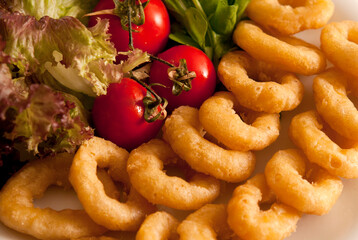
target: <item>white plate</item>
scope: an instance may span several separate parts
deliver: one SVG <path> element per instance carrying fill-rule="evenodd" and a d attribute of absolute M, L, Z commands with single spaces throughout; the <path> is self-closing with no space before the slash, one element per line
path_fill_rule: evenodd
<path fill-rule="evenodd" d="M 358 240 L 358 180 L 348 180 L 344 179 L 344 189 L 342 194 L 329 214 L 323 216 L 303 215 L 298 224 L 297 231 L 288 238 L 290 240 Z M 311 84 L 312 84 L 312 77 L 302 77 L 301 79 L 305 86 L 305 95 L 302 103 L 296 110 L 282 114 L 281 127 L 281 133 L 279 139 L 272 145 L 263 151 L 257 153 L 258 166 L 256 171 L 259 172 L 263 171 L 266 162 L 277 150 L 294 147 L 287 136 L 288 125 L 292 117 L 298 113 L 306 111 L 314 108 L 313 103 Z M 35 201 L 35 205 L 41 207 L 51 207 L 57 210 L 67 208 L 80 209 L 81 205 L 77 199 L 73 191 L 64 191 L 58 188 L 53 187 L 48 190 L 43 198 Z M 333 0 L 336 6 L 335 12 L 331 21 L 350 20 L 358 21 L 358 0 Z M 34 238 L 16 232 L 6 227 L 0 223 L 0 240 L 34 240 Z M 310 30 L 297 35 L 305 40 L 319 46 L 319 40 L 320 30 Z M 120 239 L 133 239 L 134 234 L 125 233 L 123 237 L 122 233 Z M 175 212 L 174 214 L 182 219 L 188 212 Z M 222 199 L 229 196 L 230 190 Z"/>

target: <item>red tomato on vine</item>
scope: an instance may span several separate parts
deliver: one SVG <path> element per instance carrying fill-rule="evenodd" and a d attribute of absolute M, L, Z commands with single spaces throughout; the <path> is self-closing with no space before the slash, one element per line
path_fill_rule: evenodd
<path fill-rule="evenodd" d="M 138 48 L 151 54 L 155 55 L 164 49 L 167 43 L 170 31 L 170 24 L 169 15 L 165 6 L 161 0 L 150 0 L 146 7 L 144 9 L 145 20 L 143 25 L 138 26 L 132 23 L 133 34 L 133 44 L 135 48 Z M 119 16 L 105 14 L 107 15 L 101 15 L 91 16 L 89 22 L 89 27 L 94 26 L 97 22 L 96 18 L 109 19 L 109 29 L 108 31 L 111 35 L 111 40 L 119 52 L 127 52 L 129 49 L 128 45 L 129 43 L 129 35 L 128 31 L 124 30 L 121 25 L 121 20 Z M 113 0 L 100 0 L 93 12 L 109 9 L 113 9 L 115 6 Z M 126 58 L 124 55 L 119 55 L 117 59 L 122 60 Z"/>
<path fill-rule="evenodd" d="M 96 97 L 92 111 L 92 117 L 97 134 L 102 137 L 113 142 L 119 146 L 129 150 L 129 151 L 137 147 L 141 144 L 148 141 L 156 136 L 161 128 L 163 121 L 159 119 L 150 123 L 146 121 L 144 117 L 145 111 L 143 100 L 147 95 L 147 89 L 132 79 L 126 78 L 123 78 L 120 83 L 113 83 L 108 87 L 106 95 Z M 158 106 L 158 113 L 160 110 Z"/>
<path fill-rule="evenodd" d="M 186 105 L 194 107 L 198 107 L 208 98 L 213 94 L 216 86 L 216 72 L 213 64 L 204 52 L 192 46 L 180 45 L 171 48 L 158 55 L 158 57 L 178 67 L 180 59 L 186 59 L 187 69 L 196 73 L 196 77 L 191 80 L 191 89 L 188 91 L 183 91 L 177 96 L 172 94 L 173 81 L 168 78 L 168 66 L 161 62 L 155 60 L 152 64 L 150 72 L 150 84 L 157 83 L 167 86 L 167 88 L 160 86 L 153 86 L 153 90 L 162 97 L 167 99 L 168 103 L 168 112 L 182 105 Z"/>

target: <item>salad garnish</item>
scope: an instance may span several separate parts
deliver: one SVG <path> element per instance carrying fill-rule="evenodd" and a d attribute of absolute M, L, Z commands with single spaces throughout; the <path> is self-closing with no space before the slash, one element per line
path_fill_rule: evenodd
<path fill-rule="evenodd" d="M 245 17 L 244 12 L 250 0 L 230 0 L 226 1 L 208 0 L 163 0 L 169 11 L 175 18 L 178 22 L 172 24 L 172 30 L 169 38 L 181 44 L 193 46 L 198 48 L 205 52 L 213 62 L 216 67 L 220 58 L 234 46 L 232 39 L 232 33 L 238 21 Z"/>

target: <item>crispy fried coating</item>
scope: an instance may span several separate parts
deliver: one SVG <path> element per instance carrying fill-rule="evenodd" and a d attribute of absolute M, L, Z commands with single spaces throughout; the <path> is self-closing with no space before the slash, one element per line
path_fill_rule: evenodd
<path fill-rule="evenodd" d="M 309 111 L 296 115 L 291 121 L 289 129 L 289 136 L 296 146 L 303 150 L 308 159 L 312 162 L 315 163 L 334 175 L 347 178 L 358 178 L 358 144 L 352 144 L 346 145 L 343 149 L 341 146 L 342 141 L 335 143 L 336 139 L 331 139 L 322 129 L 324 125 L 322 120 L 316 111 Z"/>
<path fill-rule="evenodd" d="M 152 212 L 156 209 L 129 185 L 129 179 L 126 170 L 127 159 L 129 155 L 126 150 L 118 147 L 115 144 L 101 138 L 94 137 L 81 145 L 75 156 L 70 170 L 70 174 L 69 178 L 84 208 L 94 221 L 103 226 L 111 230 L 137 230 L 147 214 Z M 130 191 L 127 201 L 123 203 L 118 199 L 108 196 L 102 183 L 98 178 L 96 173 L 98 168 L 108 168 L 108 174 L 116 181 L 123 182 Z"/>
<path fill-rule="evenodd" d="M 218 180 L 210 176 L 199 173 L 195 173 L 188 181 L 176 176 L 169 176 L 163 169 L 165 165 L 178 163 L 178 158 L 169 145 L 162 140 L 158 139 L 153 139 L 148 142 L 133 150 L 130 154 L 127 165 L 127 170 L 132 184 L 140 194 L 141 194 L 152 203 L 159 204 L 176 209 L 185 210 L 192 210 L 197 209 L 206 204 L 216 199 L 220 192 L 220 184 Z"/>
<path fill-rule="evenodd" d="M 178 239 L 177 228 L 179 224 L 179 221 L 169 213 L 163 211 L 159 211 L 154 213 L 147 216 L 145 220 L 142 224 L 136 235 L 136 240 L 174 240 Z"/>
<path fill-rule="evenodd" d="M 198 109 L 186 106 L 181 106 L 175 110 L 170 117 L 166 119 L 163 130 L 163 138 L 169 143 L 173 150 L 195 170 L 215 177 L 215 178 L 231 182 L 239 182 L 247 179 L 254 170 L 256 161 L 253 153 L 233 150 L 227 150 L 205 139 L 202 135 L 202 126 L 199 120 L 199 113 Z"/>
<path fill-rule="evenodd" d="M 227 219 L 226 204 L 208 204 L 187 216 L 185 220 L 182 222 L 180 224 L 177 231 L 180 236 L 180 240 L 189 240 L 193 239 L 198 240 L 207 240 L 226 239 L 230 239 L 235 235 L 227 223 Z"/>
<path fill-rule="evenodd" d="M 71 187 L 68 178 L 69 171 L 73 158 L 73 154 L 62 153 L 54 156 L 33 161 L 29 163 L 13 176 L 8 181 L 0 193 L 0 221 L 5 225 L 15 230 L 44 240 L 78 238 L 86 236 L 99 235 L 107 231 L 107 229 L 95 223 L 87 214 L 84 210 L 78 210 L 66 209 L 59 211 L 54 210 L 50 208 L 39 208 L 34 206 L 33 199 L 42 196 L 43 194 L 50 185 L 56 185 L 64 187 Z"/>
<path fill-rule="evenodd" d="M 228 224 L 241 239 L 246 240 L 279 240 L 289 236 L 293 232 L 295 231 L 297 222 L 300 219 L 301 213 L 295 209 L 282 203 L 275 201 L 275 196 L 266 183 L 264 174 L 258 174 L 250 179 L 244 184 L 237 187 L 234 192 L 227 206 L 228 220 Z M 265 203 L 272 204 L 268 210 L 261 210 L 260 205 Z"/>
<path fill-rule="evenodd" d="M 267 29 L 279 34 L 286 35 L 291 35 L 307 29 L 315 29 L 323 27 L 329 20 L 332 16 L 334 11 L 334 3 L 330 0 L 251 0 L 246 10 L 248 17 Z"/>
<path fill-rule="evenodd" d="M 322 51 L 315 46 L 293 36 L 287 36 L 271 35 L 266 32 L 255 23 L 251 21 L 242 21 L 238 23 L 233 35 L 233 39 L 236 44 L 243 49 L 255 59 L 267 62 L 284 71 L 305 75 L 312 75 L 323 71 L 326 66 L 326 59 Z"/>
<path fill-rule="evenodd" d="M 276 195 L 279 201 L 293 207 L 302 212 L 310 214 L 321 215 L 325 214 L 329 212 L 340 195 L 342 191 L 343 187 L 342 181 L 337 177 L 332 175 L 322 168 L 314 164 L 310 164 L 302 152 L 297 149 L 288 149 L 277 151 L 271 159 L 270 159 L 265 168 L 265 176 L 268 185 Z"/>
<path fill-rule="evenodd" d="M 303 97 L 304 91 L 303 85 L 297 77 L 293 74 L 280 71 L 271 65 L 254 59 L 245 52 L 241 51 L 236 51 L 225 54 L 218 67 L 218 74 L 220 81 L 224 84 L 227 89 L 233 93 L 240 104 L 245 107 L 259 112 L 276 113 L 283 111 L 293 110 L 295 108 L 301 103 Z"/>
<path fill-rule="evenodd" d="M 337 67 L 343 71 L 352 75 L 358 78 L 358 22 L 354 21 L 347 21 L 335 22 L 327 24 L 322 30 L 321 35 L 321 48 L 324 53 L 329 61 L 330 61 Z"/>
<path fill-rule="evenodd" d="M 205 130 L 230 149 L 241 151 L 257 150 L 261 150 L 273 143 L 279 135 L 280 127 L 280 123 L 279 114 L 275 113 L 260 113 L 248 110 L 241 107 L 233 94 L 229 92 L 217 92 L 215 95 L 205 101 L 201 106 L 199 110 L 199 119 Z M 246 123 L 242 118 L 250 119 L 253 123 Z M 235 111 L 237 108 L 238 112 Z"/>
<path fill-rule="evenodd" d="M 314 97 L 316 108 L 320 116 L 329 124 L 331 128 L 347 138 L 358 141 L 358 110 L 348 96 L 350 92 L 349 82 L 358 81 L 358 79 L 345 74 L 335 68 L 331 68 L 326 71 L 316 76 L 314 79 L 312 89 L 313 87 Z"/>

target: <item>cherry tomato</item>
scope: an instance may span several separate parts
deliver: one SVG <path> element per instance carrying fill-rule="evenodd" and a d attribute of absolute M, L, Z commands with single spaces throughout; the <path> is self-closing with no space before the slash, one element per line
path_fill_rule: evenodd
<path fill-rule="evenodd" d="M 214 66 L 210 59 L 206 55 L 204 52 L 194 47 L 183 45 L 175 46 L 158 55 L 158 57 L 178 66 L 180 59 L 186 59 L 187 66 L 189 71 L 195 71 L 196 76 L 192 81 L 192 88 L 188 91 L 183 91 L 180 95 L 176 96 L 172 94 L 172 90 L 173 82 L 168 77 L 168 66 L 161 62 L 155 61 L 152 64 L 150 72 L 150 83 L 159 83 L 168 87 L 166 88 L 159 86 L 152 86 L 158 95 L 167 99 L 168 101 L 168 105 L 167 109 L 169 112 L 181 105 L 188 105 L 194 107 L 200 107 L 204 100 L 205 100 L 213 94 L 216 86 L 216 74 Z"/>
<path fill-rule="evenodd" d="M 133 24 L 132 27 L 134 31 L 133 34 L 133 44 L 135 48 L 138 48 L 151 54 L 156 55 L 164 49 L 167 43 L 170 30 L 170 24 L 169 15 L 164 4 L 163 4 L 161 0 L 150 0 L 144 10 L 145 18 L 145 22 L 143 25 L 137 26 Z M 97 16 L 92 16 L 89 21 L 89 26 L 94 26 L 97 22 L 96 17 L 109 19 L 109 32 L 111 35 L 111 40 L 114 44 L 117 50 L 121 52 L 125 52 L 129 50 L 128 43 L 129 45 L 129 35 L 128 31 L 122 29 L 119 16 L 110 15 L 99 15 Z M 100 0 L 93 12 L 107 9 L 113 9 L 114 5 L 113 0 Z M 117 60 L 122 60 L 127 57 L 123 55 L 119 55 Z"/>
<path fill-rule="evenodd" d="M 129 151 L 148 141 L 156 136 L 160 129 L 163 123 L 163 120 L 157 120 L 151 123 L 146 122 L 144 118 L 144 110 L 143 99 L 146 95 L 147 90 L 133 79 L 123 78 L 120 83 L 113 83 L 108 87 L 106 95 L 96 97 L 92 111 L 92 117 L 97 134 L 102 137 L 113 142 L 119 146 L 124 148 Z"/>

